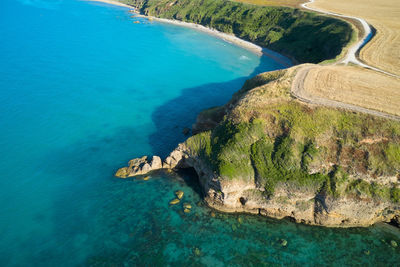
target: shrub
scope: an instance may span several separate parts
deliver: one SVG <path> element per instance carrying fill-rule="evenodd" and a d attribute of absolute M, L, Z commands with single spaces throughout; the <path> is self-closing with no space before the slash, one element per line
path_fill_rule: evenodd
<path fill-rule="evenodd" d="M 397 188 L 393 187 L 390 192 L 390 196 L 392 201 L 396 203 L 400 203 L 400 188 Z"/>

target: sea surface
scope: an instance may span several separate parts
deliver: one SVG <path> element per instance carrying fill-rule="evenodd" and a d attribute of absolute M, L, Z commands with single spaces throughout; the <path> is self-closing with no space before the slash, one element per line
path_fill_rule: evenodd
<path fill-rule="evenodd" d="M 287 221 L 247 215 L 229 215 L 216 212 L 204 205 L 195 175 L 189 172 L 177 173 L 155 173 L 149 180 L 113 178 L 113 173 L 131 158 L 154 154 L 165 156 L 180 142 L 186 139 L 181 130 L 190 126 L 202 109 L 225 103 L 247 78 L 261 72 L 283 68 L 278 63 L 196 30 L 131 17 L 126 8 L 91 2 L 58 0 L 0 0 L 0 266 L 221 266 L 312 265 L 399 266 L 400 248 L 392 248 L 389 243 L 393 239 L 400 245 L 399 231 L 388 225 L 379 225 L 368 228 L 338 229 L 305 226 Z M 184 201 L 194 206 L 189 214 L 184 213 L 181 204 L 170 207 L 167 203 L 174 198 L 174 190 L 184 190 Z M 287 240 L 287 246 L 282 246 L 282 239 Z"/>

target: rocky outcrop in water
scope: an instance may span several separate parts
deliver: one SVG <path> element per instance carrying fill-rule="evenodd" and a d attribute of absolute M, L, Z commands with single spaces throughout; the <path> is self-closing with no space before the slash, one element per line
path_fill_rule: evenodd
<path fill-rule="evenodd" d="M 244 212 L 278 218 L 291 217 L 294 221 L 308 224 L 339 227 L 368 226 L 377 222 L 390 222 L 399 225 L 400 219 L 400 123 L 363 114 L 305 104 L 293 100 L 288 89 L 296 68 L 288 70 L 262 74 L 246 82 L 242 89 L 234 95 L 231 101 L 223 107 L 210 109 L 201 114 L 193 130 L 197 133 L 178 146 L 161 164 L 161 159 L 155 156 L 149 164 L 147 157 L 131 160 L 128 167 L 120 169 L 116 175 L 120 177 L 126 177 L 145 174 L 156 169 L 194 168 L 204 193 L 204 197 L 209 206 L 224 212 Z"/>
<path fill-rule="evenodd" d="M 124 178 L 131 177 L 139 175 L 144 175 L 150 172 L 151 171 L 158 170 L 163 168 L 161 158 L 157 156 L 153 156 L 151 161 L 149 163 L 147 156 L 142 157 L 133 159 L 128 162 L 128 167 L 124 167 L 119 169 L 116 173 L 115 176 L 120 178 Z"/>

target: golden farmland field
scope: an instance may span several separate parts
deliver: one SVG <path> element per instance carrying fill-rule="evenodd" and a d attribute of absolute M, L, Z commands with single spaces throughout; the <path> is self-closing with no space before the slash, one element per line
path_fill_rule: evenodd
<path fill-rule="evenodd" d="M 374 0 L 317 0 L 308 6 L 328 11 L 359 17 L 364 19 L 376 29 L 377 33 L 369 43 L 361 50 L 360 57 L 366 63 L 373 66 L 395 74 L 400 75 L 400 0 L 382 0 L 378 1 Z"/>
<path fill-rule="evenodd" d="M 400 79 L 384 75 L 378 72 L 353 66 L 314 66 L 308 73 L 304 83 L 304 90 L 309 94 L 315 96 L 355 105 L 370 109 L 379 111 L 395 115 L 400 116 Z"/>
<path fill-rule="evenodd" d="M 339 65 L 321 66 L 317 65 L 311 68 L 304 80 L 304 94 L 337 101 L 398 116 L 400 116 L 400 79 L 375 71 L 356 66 L 347 66 Z M 315 0 L 316 2 L 307 5 L 311 7 L 330 12 L 363 18 L 376 30 L 376 34 L 361 51 L 359 57 L 367 64 L 394 74 L 400 75 L 400 0 L 384 0 L 380 1 L 366 0 Z M 242 2 L 254 4 L 298 7 L 307 0 L 300 1 L 296 0 L 238 0 Z M 353 24 L 357 21 L 347 20 Z M 359 25 L 354 25 L 360 29 Z"/>

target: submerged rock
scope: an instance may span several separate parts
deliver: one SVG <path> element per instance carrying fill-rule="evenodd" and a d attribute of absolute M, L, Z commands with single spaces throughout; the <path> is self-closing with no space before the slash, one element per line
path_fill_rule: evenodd
<path fill-rule="evenodd" d="M 198 248 L 196 247 L 193 249 L 194 255 L 198 257 L 199 256 L 201 256 L 201 250 Z"/>
<path fill-rule="evenodd" d="M 191 130 L 189 129 L 191 128 L 185 127 L 182 131 L 182 132 L 185 136 L 189 135 Z"/>
<path fill-rule="evenodd" d="M 390 242 L 391 246 L 395 248 L 399 246 L 398 245 L 396 241 L 392 240 Z"/>
<path fill-rule="evenodd" d="M 175 192 L 175 196 L 176 195 L 178 199 L 182 199 L 182 198 L 184 194 L 184 192 L 180 190 L 179 190 Z"/>
<path fill-rule="evenodd" d="M 281 240 L 281 244 L 283 247 L 287 246 L 288 243 L 287 240 L 283 239 Z"/>
<path fill-rule="evenodd" d="M 190 203 L 185 203 L 183 204 L 184 212 L 187 213 L 191 212 L 191 209 L 192 207 Z"/>
<path fill-rule="evenodd" d="M 179 203 L 180 201 L 180 199 L 176 199 L 178 198 L 172 200 L 168 203 L 171 205 L 174 205 Z"/>

